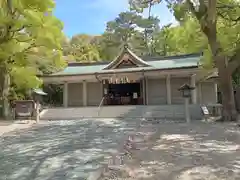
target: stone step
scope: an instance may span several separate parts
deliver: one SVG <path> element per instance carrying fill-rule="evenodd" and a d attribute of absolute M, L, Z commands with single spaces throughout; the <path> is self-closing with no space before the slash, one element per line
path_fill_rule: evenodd
<path fill-rule="evenodd" d="M 100 108 L 96 107 L 90 107 L 68 108 L 58 108 L 46 109 L 42 111 L 41 116 L 41 120 L 71 120 L 85 118 L 148 118 L 171 119 L 184 119 L 185 115 L 185 110 L 183 105 L 164 105 L 162 106 L 105 106 Z M 192 119 L 202 119 L 202 114 L 201 107 L 198 105 L 190 105 L 190 111 Z"/>

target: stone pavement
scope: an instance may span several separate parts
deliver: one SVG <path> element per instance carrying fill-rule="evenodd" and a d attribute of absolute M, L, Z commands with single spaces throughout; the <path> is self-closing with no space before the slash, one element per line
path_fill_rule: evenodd
<path fill-rule="evenodd" d="M 175 180 L 224 180 L 240 179 L 240 133 L 238 127 L 227 124 L 207 124 L 195 122 L 191 124 L 166 122 L 155 124 L 149 122 L 140 125 L 139 120 L 129 120 L 125 119 L 119 120 L 110 119 L 100 120 L 88 119 L 90 120 L 66 121 L 42 122 L 27 130 L 20 130 L 13 133 L 5 134 L 0 138 L 0 157 L 1 161 L 0 166 L 0 180 L 75 180 L 86 179 L 91 174 L 100 170 L 104 171 L 100 179 L 114 179 Z M 101 172 L 94 174 L 97 176 Z"/>

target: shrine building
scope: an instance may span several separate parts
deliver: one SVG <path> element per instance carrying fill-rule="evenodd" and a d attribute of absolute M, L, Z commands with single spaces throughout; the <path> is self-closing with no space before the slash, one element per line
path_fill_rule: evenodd
<path fill-rule="evenodd" d="M 63 107 L 73 107 L 96 106 L 103 105 L 101 106 L 124 105 L 165 105 L 184 104 L 184 99 L 178 89 L 184 84 L 189 84 L 190 86 L 195 88 L 191 93 L 190 103 L 195 104 L 217 104 L 217 81 L 213 78 L 208 78 L 213 71 L 208 71 L 202 68 L 201 63 L 202 54 L 192 54 L 164 57 L 140 57 L 135 54 L 126 46 L 125 46 L 114 60 L 110 62 L 82 63 L 69 62 L 67 67 L 62 71 L 49 75 L 45 75 L 42 77 L 45 84 L 63 84 Z"/>

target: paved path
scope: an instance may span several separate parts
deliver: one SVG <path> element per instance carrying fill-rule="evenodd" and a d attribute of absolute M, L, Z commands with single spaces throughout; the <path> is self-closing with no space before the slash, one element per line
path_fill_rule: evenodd
<path fill-rule="evenodd" d="M 240 179 L 240 133 L 238 128 L 228 125 L 216 124 L 218 125 L 195 123 L 191 125 L 187 125 L 183 123 L 176 123 L 144 124 L 144 126 L 140 126 L 138 121 L 129 120 L 111 121 L 83 120 L 81 121 L 58 121 L 50 123 L 36 125 L 29 129 L 7 134 L 1 138 L 0 149 L 0 180 L 78 180 L 86 178 L 90 173 L 107 164 L 119 153 L 123 155 L 126 150 L 124 144 L 128 138 L 130 133 L 134 136 L 131 140 L 133 146 L 130 150 L 130 156 L 124 156 L 123 164 L 118 173 L 111 169 L 106 172 L 103 179 L 127 179 L 166 180 L 205 180 Z"/>
<path fill-rule="evenodd" d="M 136 134 L 135 141 L 136 150 L 132 150 L 132 158 L 126 160 L 126 164 L 119 170 L 112 171 L 110 176 L 103 178 L 105 180 L 118 177 L 118 179 L 133 180 L 137 179 L 146 180 L 240 180 L 240 128 L 235 125 L 223 124 L 214 124 L 194 123 L 190 125 L 188 124 L 165 124 L 141 127 Z"/>
<path fill-rule="evenodd" d="M 132 121 L 128 122 L 123 121 L 104 121 L 89 120 L 85 121 L 57 121 L 50 123 L 35 125 L 31 129 L 18 131 L 14 133 L 5 134 L 1 139 L 0 146 L 0 180 L 56 180 L 73 180 L 81 178 L 85 178 L 92 172 L 101 167 L 102 163 L 106 163 L 107 164 L 112 155 L 117 153 L 117 149 L 126 138 L 128 134 L 135 131 L 136 127 L 136 122 Z"/>
<path fill-rule="evenodd" d="M 10 133 L 9 132 L 21 129 L 25 129 L 29 128 L 34 124 L 37 122 L 33 121 L 27 121 L 29 120 L 25 121 L 6 121 L 0 120 L 0 136 L 1 136 L 6 133 Z"/>

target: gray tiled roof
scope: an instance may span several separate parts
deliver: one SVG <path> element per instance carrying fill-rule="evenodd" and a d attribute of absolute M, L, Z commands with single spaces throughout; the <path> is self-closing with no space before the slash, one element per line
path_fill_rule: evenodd
<path fill-rule="evenodd" d="M 172 69 L 187 68 L 198 67 L 200 63 L 202 55 L 200 54 L 188 54 L 190 55 L 185 55 L 166 57 L 142 57 L 143 60 L 148 62 L 147 63 L 151 66 L 145 67 L 138 67 L 130 68 L 118 69 L 104 70 L 104 69 L 109 63 L 110 62 L 102 63 L 91 63 L 93 64 L 87 63 L 84 64 L 80 63 L 76 63 L 70 64 L 63 70 L 51 75 L 54 76 L 75 75 L 93 74 L 97 73 L 101 73 L 124 72 L 138 71 L 145 70 L 145 71 L 150 70 Z"/>

